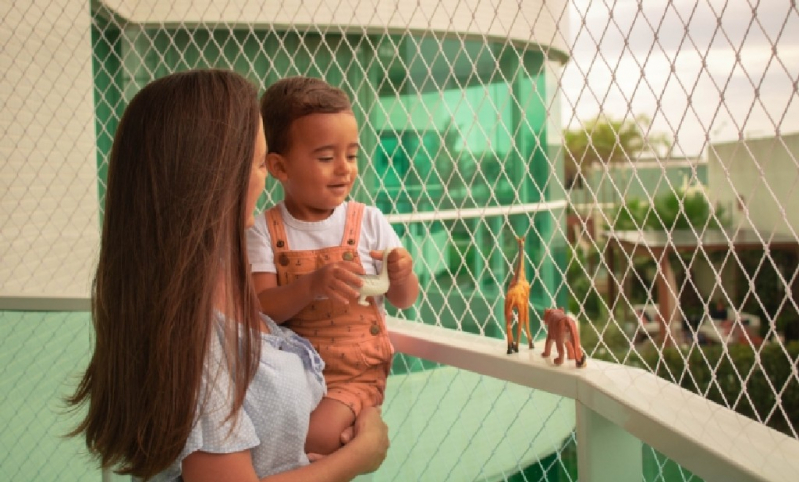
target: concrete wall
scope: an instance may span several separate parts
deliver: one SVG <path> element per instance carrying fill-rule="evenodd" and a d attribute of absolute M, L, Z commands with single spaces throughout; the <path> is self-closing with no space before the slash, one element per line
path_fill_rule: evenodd
<path fill-rule="evenodd" d="M 799 132 L 789 135 L 716 144 L 712 144 L 708 151 L 708 163 L 710 195 L 714 203 L 721 203 L 732 216 L 733 226 L 751 227 L 762 233 L 777 233 L 796 236 L 799 231 L 799 187 Z"/>
<path fill-rule="evenodd" d="M 81 0 L 33 0 L 26 2 L 3 2 L 0 6 L 0 66 L 3 72 L 0 83 L 4 98 L 0 106 L 2 167 L 0 171 L 0 260 L 0 297 L 87 297 L 99 239 L 98 198 L 94 116 L 90 1 Z M 437 2 L 407 2 L 395 0 L 375 0 L 366 9 L 362 3 L 287 0 L 279 1 L 232 0 L 224 3 L 210 0 L 167 2 L 152 0 L 111 0 L 97 3 L 134 24 L 167 26 L 227 23 L 236 26 L 286 26 L 358 33 L 368 32 L 391 33 L 424 32 L 458 33 L 478 39 L 494 39 L 528 47 L 540 46 L 549 58 L 562 63 L 567 57 L 567 0 L 547 0 L 475 2 L 448 0 Z"/>
<path fill-rule="evenodd" d="M 84 297 L 88 295 L 93 262 L 99 237 L 98 205 L 92 86 L 92 63 L 89 2 L 84 0 L 32 0 L 27 2 L 1 2 L 0 7 L 0 91 L 3 97 L 0 107 L 0 257 L 0 297 L 46 296 L 51 297 Z"/>

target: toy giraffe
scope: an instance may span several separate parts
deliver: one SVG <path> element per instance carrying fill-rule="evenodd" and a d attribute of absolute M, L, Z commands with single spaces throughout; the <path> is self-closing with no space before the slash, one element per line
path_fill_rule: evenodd
<path fill-rule="evenodd" d="M 526 278 L 525 270 L 524 237 L 517 237 L 518 247 L 518 260 L 506 293 L 504 308 L 504 313 L 506 324 L 506 330 L 508 343 L 507 354 L 518 352 L 518 342 L 521 341 L 521 333 L 523 328 L 527 337 L 529 348 L 533 349 L 533 342 L 530 331 L 529 324 L 529 296 L 530 286 Z M 518 320 L 517 327 L 517 341 L 514 342 L 512 330 L 513 313 L 514 309 L 517 313 Z"/>

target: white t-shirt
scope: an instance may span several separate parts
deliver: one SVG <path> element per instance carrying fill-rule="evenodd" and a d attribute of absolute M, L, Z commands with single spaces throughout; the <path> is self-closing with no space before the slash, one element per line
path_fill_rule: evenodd
<path fill-rule="evenodd" d="M 290 215 L 283 202 L 278 204 L 285 226 L 289 250 L 311 250 L 341 245 L 346 219 L 347 201 L 339 205 L 327 219 L 316 222 L 307 222 L 299 220 Z M 382 262 L 371 258 L 370 251 L 389 249 L 402 246 L 399 238 L 381 211 L 375 207 L 365 206 L 363 216 L 358 251 L 365 273 L 373 275 L 378 273 Z M 270 236 L 264 214 L 260 214 L 255 217 L 255 224 L 247 232 L 248 254 L 253 273 L 265 272 L 270 273 L 277 273 Z"/>
<path fill-rule="evenodd" d="M 347 201 L 339 205 L 327 219 L 316 222 L 297 221 L 289 212 L 281 201 L 278 205 L 284 222 L 289 250 L 310 250 L 342 245 L 346 220 Z M 380 273 L 382 261 L 373 259 L 370 255 L 370 250 L 379 250 L 390 249 L 403 246 L 398 236 L 380 210 L 371 206 L 364 206 L 358 248 L 358 252 L 365 274 L 374 275 Z M 264 213 L 255 216 L 255 225 L 247 230 L 247 245 L 249 259 L 253 273 L 277 273 L 271 241 L 271 237 L 266 222 Z M 375 296 L 375 302 L 381 313 L 385 316 L 384 296 Z"/>

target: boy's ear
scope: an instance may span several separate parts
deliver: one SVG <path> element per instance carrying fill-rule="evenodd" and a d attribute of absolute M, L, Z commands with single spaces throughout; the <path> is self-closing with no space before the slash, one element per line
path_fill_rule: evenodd
<path fill-rule="evenodd" d="M 287 178 L 285 162 L 286 164 L 286 160 L 279 154 L 273 152 L 266 154 L 266 160 L 267 168 L 271 176 L 279 181 L 283 181 Z"/>

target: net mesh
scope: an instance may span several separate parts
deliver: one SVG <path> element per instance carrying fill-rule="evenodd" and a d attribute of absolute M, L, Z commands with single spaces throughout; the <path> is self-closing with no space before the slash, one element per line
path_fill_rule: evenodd
<path fill-rule="evenodd" d="M 237 70 L 263 89 L 286 75 L 322 77 L 350 94 L 361 131 L 362 155 L 354 198 L 382 209 L 413 256 L 423 290 L 414 307 L 391 315 L 496 338 L 505 337 L 504 292 L 518 265 L 517 237 L 523 237 L 534 335 L 542 338 L 541 315 L 547 307 L 565 307 L 580 324 L 583 344 L 589 356 L 640 367 L 796 438 L 799 425 L 799 308 L 796 301 L 799 216 L 791 207 L 799 196 L 797 85 L 799 78 L 799 14 L 795 2 L 668 1 L 660 2 L 451 0 L 434 2 L 360 0 L 287 2 L 199 1 L 195 2 L 35 0 L 0 5 L 3 154 L 0 295 L 3 300 L 87 298 L 96 250 L 107 160 L 116 126 L 129 99 L 151 80 L 178 70 L 213 67 Z M 386 408 L 395 444 L 378 480 L 576 480 L 573 402 L 400 354 L 395 361 Z M 31 360 L 31 345 L 47 344 L 65 359 L 82 361 L 86 326 L 71 334 L 44 328 L 29 334 L 18 316 L 44 324 L 50 318 L 4 312 L 4 353 L 12 360 Z M 4 363 L 2 383 L 29 389 L 0 396 L 3 403 L 52 396 L 52 387 L 30 382 L 36 363 Z M 643 453 L 646 480 L 697 480 L 650 448 Z M 2 449 L 0 474 L 9 480 L 32 477 L 34 462 Z M 40 413 L 19 410 L 6 422 L 44 435 L 28 442 L 30 454 L 52 434 L 41 431 Z M 269 180 L 260 208 L 280 200 L 280 186 Z M 513 432 L 513 425 L 530 424 L 522 433 Z M 18 443 L 3 435 L 3 446 Z"/>

